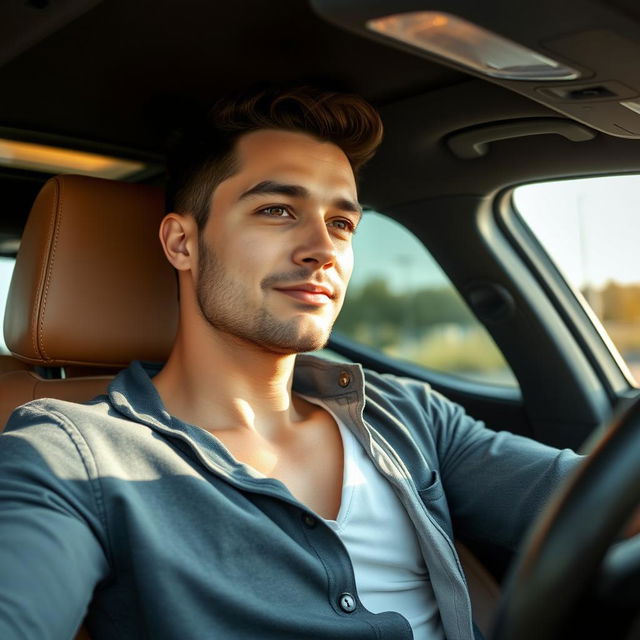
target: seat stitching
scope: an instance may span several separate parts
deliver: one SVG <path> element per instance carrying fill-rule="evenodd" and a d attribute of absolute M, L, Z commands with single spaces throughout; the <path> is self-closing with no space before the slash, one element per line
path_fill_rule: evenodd
<path fill-rule="evenodd" d="M 48 258 L 42 261 L 40 272 L 40 277 L 38 281 L 38 288 L 31 320 L 31 337 L 33 350 L 37 357 L 41 357 L 38 338 L 38 322 L 40 317 L 42 301 L 42 293 L 44 277 L 47 269 Z M 47 238 L 47 243 L 50 244 L 55 224 L 55 210 L 57 198 L 58 186 L 57 180 L 52 180 L 55 191 L 52 207 L 52 213 Z"/>
<path fill-rule="evenodd" d="M 63 212 L 63 205 L 64 195 L 62 185 L 59 185 L 59 191 L 57 213 L 54 217 L 55 225 L 55 231 L 51 247 L 50 257 L 47 261 L 47 274 L 41 307 L 40 320 L 38 334 L 40 349 L 46 362 L 49 358 L 45 350 L 44 343 L 44 331 L 43 333 L 44 318 L 46 311 L 47 299 L 53 268 L 53 264 L 55 260 L 58 238 L 62 222 Z"/>

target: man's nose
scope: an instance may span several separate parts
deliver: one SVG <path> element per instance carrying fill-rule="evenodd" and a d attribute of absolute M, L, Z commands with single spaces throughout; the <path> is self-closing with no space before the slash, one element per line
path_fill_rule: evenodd
<path fill-rule="evenodd" d="M 335 264 L 337 254 L 334 239 L 331 234 L 324 219 L 307 222 L 301 230 L 300 236 L 293 254 L 293 261 L 302 266 L 313 266 L 316 268 L 329 268 Z"/>

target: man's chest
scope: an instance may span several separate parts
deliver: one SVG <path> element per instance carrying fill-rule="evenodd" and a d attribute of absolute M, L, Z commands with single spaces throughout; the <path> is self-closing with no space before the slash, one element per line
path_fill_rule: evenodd
<path fill-rule="evenodd" d="M 324 409 L 313 413 L 312 419 L 296 425 L 275 441 L 267 439 L 252 431 L 225 430 L 214 433 L 236 460 L 253 468 L 265 476 L 277 479 L 283 483 L 294 497 L 321 516 L 330 519 L 335 519 L 340 507 L 344 463 L 342 441 L 336 421 Z"/>

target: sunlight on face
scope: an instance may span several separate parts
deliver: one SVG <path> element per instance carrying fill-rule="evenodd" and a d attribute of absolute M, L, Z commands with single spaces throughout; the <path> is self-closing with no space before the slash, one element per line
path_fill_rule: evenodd
<path fill-rule="evenodd" d="M 245 134 L 237 145 L 239 170 L 215 189 L 209 220 L 199 239 L 199 265 L 197 297 L 201 313 L 213 328 L 277 353 L 294 353 L 320 349 L 325 345 L 342 303 L 353 266 L 352 234 L 361 217 L 352 170 L 344 153 L 336 146 L 299 133 L 267 130 Z"/>

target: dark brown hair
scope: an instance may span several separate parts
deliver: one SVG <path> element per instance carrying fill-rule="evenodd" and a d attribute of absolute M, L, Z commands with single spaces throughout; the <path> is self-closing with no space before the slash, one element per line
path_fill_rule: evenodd
<path fill-rule="evenodd" d="M 377 111 L 364 99 L 356 95 L 325 91 L 307 86 L 285 89 L 262 88 L 228 96 L 218 101 L 210 111 L 203 125 L 186 132 L 170 157 L 168 201 L 169 210 L 193 214 L 200 229 L 205 225 L 209 214 L 211 195 L 218 185 L 238 170 L 233 146 L 240 136 L 249 132 L 264 129 L 277 129 L 305 133 L 338 146 L 347 156 L 356 177 L 363 164 L 373 156 L 382 138 L 383 126 Z"/>

